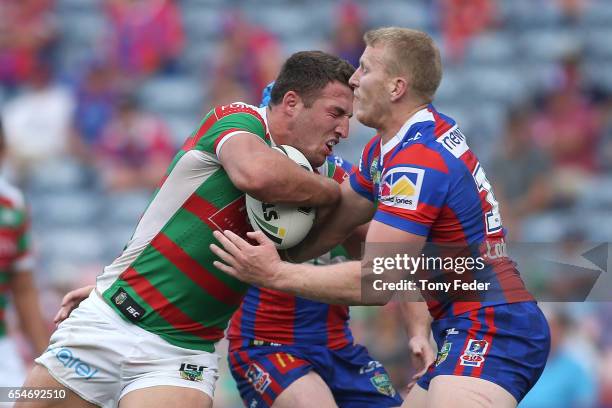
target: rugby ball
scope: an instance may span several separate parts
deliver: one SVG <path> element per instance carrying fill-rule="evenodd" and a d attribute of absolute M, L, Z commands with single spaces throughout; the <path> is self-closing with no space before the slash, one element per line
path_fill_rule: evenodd
<path fill-rule="evenodd" d="M 312 227 L 315 217 L 315 208 L 309 207 L 298 207 L 282 204 L 264 203 L 246 194 L 246 207 L 249 220 L 254 230 L 262 231 L 267 237 L 273 241 L 278 249 L 286 249 L 296 245 L 304 239 Z M 295 162 L 306 170 L 312 172 L 313 170 L 310 164 L 306 158 L 299 150 L 287 145 L 274 146 L 273 148 L 286 155 Z"/>

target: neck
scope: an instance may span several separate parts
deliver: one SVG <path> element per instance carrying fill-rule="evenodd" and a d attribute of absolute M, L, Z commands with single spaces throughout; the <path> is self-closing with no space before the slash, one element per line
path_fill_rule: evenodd
<path fill-rule="evenodd" d="M 282 144 L 289 144 L 288 141 L 289 130 L 287 124 L 285 120 L 283 120 L 282 113 L 277 109 L 271 109 L 268 105 L 267 110 L 267 114 L 268 130 L 275 144 L 281 145 Z"/>
<path fill-rule="evenodd" d="M 382 142 L 384 144 L 394 137 L 404 124 L 415 114 L 419 111 L 427 107 L 427 103 L 423 104 L 417 105 L 414 104 L 408 105 L 399 109 L 392 110 L 388 119 L 384 121 L 384 126 L 377 129 L 379 135 L 381 136 Z"/>

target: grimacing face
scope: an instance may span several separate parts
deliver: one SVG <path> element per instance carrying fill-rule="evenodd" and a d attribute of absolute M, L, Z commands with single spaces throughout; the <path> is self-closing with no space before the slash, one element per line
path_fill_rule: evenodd
<path fill-rule="evenodd" d="M 343 138 L 348 138 L 349 121 L 353 111 L 353 97 L 352 90 L 346 85 L 336 81 L 330 83 L 322 90 L 309 108 L 302 105 L 301 111 L 296 115 L 293 133 L 294 142 L 293 146 L 299 149 L 306 157 L 314 168 L 320 166 L 325 162 L 327 156 L 333 152 L 333 147 Z"/>
<path fill-rule="evenodd" d="M 360 59 L 360 64 L 358 68 L 349 80 L 349 84 L 353 87 L 355 100 L 355 114 L 358 120 L 366 126 L 373 128 L 378 129 L 386 116 L 389 109 L 387 91 L 385 86 L 388 75 L 384 63 L 384 55 L 385 49 L 381 46 L 372 47 L 368 46 L 365 50 Z"/>

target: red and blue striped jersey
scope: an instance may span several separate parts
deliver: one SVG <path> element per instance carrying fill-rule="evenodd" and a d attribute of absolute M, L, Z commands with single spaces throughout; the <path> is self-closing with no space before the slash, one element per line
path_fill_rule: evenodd
<path fill-rule="evenodd" d="M 351 175 L 350 182 L 353 189 L 359 194 L 375 203 L 377 208 L 373 219 L 404 231 L 427 237 L 427 242 L 432 244 L 460 246 L 474 250 L 485 260 L 483 269 L 478 272 L 477 281 L 490 283 L 489 290 L 480 292 L 477 301 L 463 301 L 460 293 L 450 294 L 439 291 L 422 292 L 433 318 L 457 315 L 486 306 L 534 300 L 526 289 L 514 262 L 507 256 L 491 256 L 490 248 L 505 244 L 505 233 L 501 220 L 498 203 L 484 171 L 476 156 L 468 146 L 465 137 L 453 119 L 436 111 L 434 106 L 430 105 L 412 116 L 392 139 L 383 145 L 380 136 L 376 136 L 364 147 L 358 170 Z"/>
<path fill-rule="evenodd" d="M 233 315 L 227 335 L 230 342 L 230 351 L 252 345 L 272 344 L 295 345 L 322 345 L 334 349 L 339 349 L 353 343 L 353 337 L 348 326 L 349 314 L 348 307 L 343 305 L 330 305 L 294 296 L 282 292 L 252 286 L 248 290 L 238 311 Z M 333 178 L 340 183 L 355 169 L 350 163 L 332 154 L 318 172 Z M 348 257 L 347 252 L 340 246 L 311 262 L 317 265 L 322 265 L 346 261 Z"/>

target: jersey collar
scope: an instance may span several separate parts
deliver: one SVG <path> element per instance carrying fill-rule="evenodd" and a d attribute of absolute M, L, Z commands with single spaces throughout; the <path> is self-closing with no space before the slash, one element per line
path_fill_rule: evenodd
<path fill-rule="evenodd" d="M 380 141 L 381 145 L 381 154 L 380 159 L 382 164 L 384 156 L 395 148 L 402 141 L 409 130 L 414 124 L 422 122 L 435 121 L 433 114 L 429 110 L 429 106 L 420 110 L 415 113 L 409 118 L 407 120 L 396 134 L 389 141 L 382 145 L 382 137 Z"/>
<path fill-rule="evenodd" d="M 276 144 L 269 131 L 269 127 L 267 115 L 267 106 L 262 106 L 264 107 L 256 107 L 255 109 L 260 115 L 263 119 L 266 126 L 267 134 L 270 136 L 271 146 L 276 146 Z"/>

